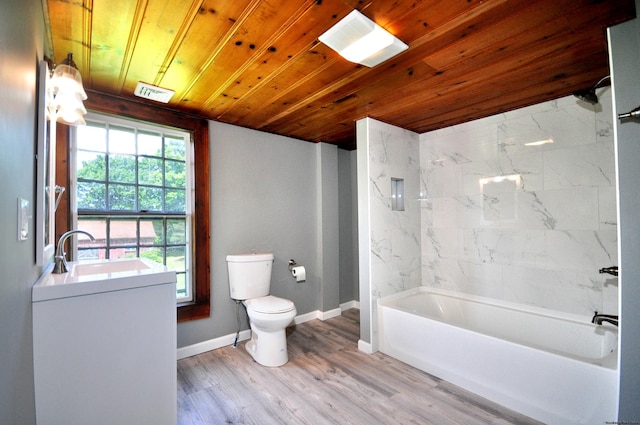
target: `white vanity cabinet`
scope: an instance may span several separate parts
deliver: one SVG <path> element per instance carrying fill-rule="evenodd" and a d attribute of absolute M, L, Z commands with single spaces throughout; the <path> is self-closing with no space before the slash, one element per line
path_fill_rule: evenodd
<path fill-rule="evenodd" d="M 33 333 L 36 418 L 39 425 L 73 425 L 176 424 L 176 275 L 162 266 L 136 259 L 127 264 L 121 261 L 97 262 L 93 269 L 84 264 L 76 269 L 74 263 L 70 263 L 70 272 L 62 275 L 45 274 L 33 287 Z"/>

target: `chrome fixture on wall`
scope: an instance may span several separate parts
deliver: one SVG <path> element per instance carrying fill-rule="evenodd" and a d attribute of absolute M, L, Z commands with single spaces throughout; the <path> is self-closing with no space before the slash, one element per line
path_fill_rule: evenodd
<path fill-rule="evenodd" d="M 617 266 L 613 266 L 611 267 L 601 268 L 599 271 L 600 274 L 608 273 L 614 276 L 618 276 L 618 268 Z"/>
<path fill-rule="evenodd" d="M 612 324 L 618 327 L 619 319 L 618 315 L 599 314 L 596 310 L 593 317 L 592 318 L 592 323 L 596 324 L 597 325 L 602 325 L 604 321 Z"/>
<path fill-rule="evenodd" d="M 594 105 L 599 103 L 598 97 L 596 93 L 596 89 L 600 87 L 600 84 L 606 80 L 610 79 L 610 76 L 607 75 L 599 80 L 595 85 L 588 89 L 575 92 L 574 95 L 576 97 L 580 100 L 588 103 Z"/>
<path fill-rule="evenodd" d="M 640 106 L 638 106 L 638 107 L 631 111 L 630 112 L 618 114 L 618 119 L 622 120 L 623 119 L 636 118 L 640 118 Z"/>

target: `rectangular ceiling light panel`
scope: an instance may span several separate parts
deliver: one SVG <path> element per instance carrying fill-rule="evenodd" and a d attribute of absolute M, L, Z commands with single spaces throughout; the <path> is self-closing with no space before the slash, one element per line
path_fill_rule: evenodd
<path fill-rule="evenodd" d="M 406 50 L 408 46 L 355 9 L 330 29 L 320 36 L 319 40 L 337 52 L 346 59 L 352 62 L 361 64 L 369 67 L 373 67 Z"/>
<path fill-rule="evenodd" d="M 136 96 L 164 103 L 168 103 L 173 95 L 174 95 L 175 91 L 155 86 L 141 82 L 139 82 L 136 87 L 134 93 Z"/>

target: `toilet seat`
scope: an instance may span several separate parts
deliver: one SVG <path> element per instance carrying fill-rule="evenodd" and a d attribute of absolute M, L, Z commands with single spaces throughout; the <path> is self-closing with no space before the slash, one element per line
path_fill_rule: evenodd
<path fill-rule="evenodd" d="M 295 305 L 291 300 L 285 299 L 270 295 L 269 296 L 245 300 L 244 303 L 247 308 L 259 313 L 274 314 L 289 312 L 295 309 Z"/>

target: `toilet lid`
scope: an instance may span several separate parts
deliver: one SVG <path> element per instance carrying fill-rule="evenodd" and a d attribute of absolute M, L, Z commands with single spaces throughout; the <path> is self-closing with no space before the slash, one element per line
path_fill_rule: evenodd
<path fill-rule="evenodd" d="M 265 313 L 280 313 L 290 311 L 295 307 L 293 302 L 291 300 L 280 298 L 270 295 L 264 297 L 246 300 L 245 303 L 246 307 L 251 309 L 256 312 Z"/>

